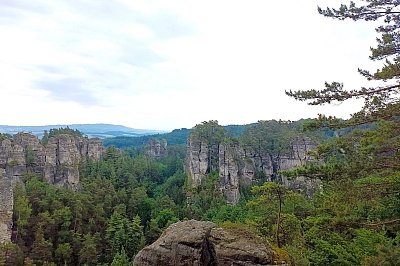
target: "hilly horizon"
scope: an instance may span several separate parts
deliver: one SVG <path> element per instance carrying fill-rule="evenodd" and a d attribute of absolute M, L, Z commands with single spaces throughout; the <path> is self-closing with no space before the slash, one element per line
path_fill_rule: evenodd
<path fill-rule="evenodd" d="M 141 129 L 133 128 L 121 125 L 108 124 L 104 123 L 95 123 L 93 124 L 60 124 L 52 125 L 30 126 L 22 126 L 4 125 L 0 125 L 0 133 L 11 134 L 15 134 L 19 132 L 29 132 L 36 136 L 41 137 L 46 129 L 48 132 L 50 129 L 57 128 L 63 128 L 67 127 L 78 130 L 89 137 L 97 137 L 102 139 L 106 138 L 122 136 L 136 137 L 141 136 L 150 135 L 160 133 L 165 133 L 169 131 L 163 130 Z"/>

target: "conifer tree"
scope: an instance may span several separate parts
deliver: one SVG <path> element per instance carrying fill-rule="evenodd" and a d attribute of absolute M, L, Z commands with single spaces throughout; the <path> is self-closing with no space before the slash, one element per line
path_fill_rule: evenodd
<path fill-rule="evenodd" d="M 373 122 L 380 119 L 389 120 L 394 119 L 400 115 L 400 101 L 399 97 L 400 89 L 399 79 L 400 75 L 400 4 L 398 0 L 379 1 L 373 0 L 363 0 L 361 5 L 357 5 L 353 2 L 347 5 L 343 4 L 338 8 L 329 8 L 323 9 L 318 7 L 319 13 L 324 16 L 340 20 L 351 19 L 355 21 L 361 20 L 368 21 L 378 21 L 382 24 L 376 28 L 376 32 L 380 34 L 378 38 L 376 47 L 371 48 L 371 52 L 370 59 L 374 61 L 384 61 L 383 66 L 372 73 L 368 70 L 360 69 L 357 71 L 369 81 L 373 81 L 374 85 L 363 87 L 359 89 L 353 88 L 345 91 L 343 83 L 337 82 L 325 83 L 325 89 L 319 90 L 314 89 L 303 91 L 286 91 L 286 94 L 300 101 L 306 101 L 311 105 L 318 105 L 335 102 L 341 102 L 353 98 L 357 98 L 364 99 L 364 106 L 360 111 L 352 115 L 351 119 L 347 121 L 342 121 L 334 117 L 319 116 L 319 123 L 313 126 L 343 127 L 351 125 L 358 125 Z"/>
<path fill-rule="evenodd" d="M 111 264 L 111 266 L 131 266 L 131 262 L 130 264 L 129 259 L 123 247 L 120 252 L 115 255 Z"/>

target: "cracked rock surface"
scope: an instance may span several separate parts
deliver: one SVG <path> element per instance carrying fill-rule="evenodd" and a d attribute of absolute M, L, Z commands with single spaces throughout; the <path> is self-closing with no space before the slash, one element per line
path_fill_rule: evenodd
<path fill-rule="evenodd" d="M 288 265 L 283 261 L 277 262 L 275 259 L 276 255 L 268 243 L 263 241 L 255 236 L 237 229 L 224 229 L 211 222 L 192 220 L 171 224 L 157 241 L 141 250 L 134 259 L 134 265 L 140 266 L 155 265 L 171 266 L 198 265 L 235 265 L 242 266 L 265 265 Z"/>

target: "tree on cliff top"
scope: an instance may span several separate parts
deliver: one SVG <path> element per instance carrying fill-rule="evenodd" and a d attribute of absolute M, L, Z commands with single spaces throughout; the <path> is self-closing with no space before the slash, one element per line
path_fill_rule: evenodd
<path fill-rule="evenodd" d="M 84 135 L 79 130 L 75 129 L 75 130 L 70 128 L 67 126 L 66 128 L 62 128 L 62 127 L 57 129 L 57 128 L 50 129 L 49 133 L 48 134 L 47 138 L 53 137 L 61 134 L 65 134 L 69 135 L 82 137 Z"/>
<path fill-rule="evenodd" d="M 351 119 L 345 121 L 332 117 L 328 117 L 320 115 L 318 121 L 314 126 L 325 126 L 335 128 L 343 127 L 351 125 L 357 125 L 374 122 L 380 119 L 389 120 L 393 120 L 400 115 L 400 101 L 399 97 L 400 89 L 400 85 L 399 81 L 400 75 L 400 1 L 396 0 L 388 0 L 384 1 L 372 0 L 361 0 L 362 5 L 357 5 L 353 2 L 347 5 L 342 4 L 338 9 L 330 8 L 324 9 L 318 8 L 319 13 L 327 17 L 343 20 L 347 19 L 371 21 L 382 21 L 381 25 L 375 29 L 381 35 L 377 40 L 377 46 L 371 49 L 370 59 L 374 61 L 380 61 L 384 60 L 383 66 L 379 69 L 372 73 L 366 70 L 360 69 L 357 71 L 369 81 L 374 81 L 374 83 L 379 85 L 357 89 L 345 90 L 342 83 L 339 82 L 325 83 L 325 89 L 320 90 L 292 91 L 286 91 L 286 94 L 300 101 L 306 101 L 311 105 L 319 105 L 334 102 L 341 102 L 353 98 L 357 98 L 364 99 L 364 106 L 360 111 L 352 115 Z"/>
<path fill-rule="evenodd" d="M 207 142 L 209 145 L 213 145 L 221 143 L 226 137 L 227 135 L 226 131 L 223 127 L 218 124 L 218 121 L 214 120 L 209 120 L 211 121 L 205 121 L 200 124 L 198 124 L 193 128 L 192 133 L 193 136 Z"/>

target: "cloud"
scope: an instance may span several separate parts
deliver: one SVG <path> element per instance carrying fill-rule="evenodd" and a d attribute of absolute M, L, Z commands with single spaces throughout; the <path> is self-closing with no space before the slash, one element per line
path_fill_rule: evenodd
<path fill-rule="evenodd" d="M 151 28 L 154 32 L 157 39 L 166 39 L 175 38 L 194 35 L 196 31 L 195 28 L 190 26 L 188 21 L 185 21 L 180 17 L 175 14 L 169 13 L 159 13 L 153 16 L 144 18 L 142 21 Z"/>
<path fill-rule="evenodd" d="M 172 38 L 190 35 L 193 30 L 179 16 L 170 12 L 161 10 L 150 13 L 145 13 L 121 2 L 116 2 L 93 0 L 76 2 L 64 1 L 53 2 L 42 0 L 36 1 L 17 0 L 0 2 L 2 18 L 7 17 L 8 23 L 0 25 L 0 32 L 4 33 L 6 39 L 2 46 L 0 54 L 7 63 L 30 70 L 35 74 L 33 88 L 43 89 L 50 92 L 49 97 L 54 100 L 65 100 L 87 105 L 107 104 L 105 99 L 98 100 L 94 95 L 96 90 L 99 94 L 116 92 L 130 95 L 146 91 L 160 90 L 157 85 L 161 83 L 168 84 L 162 74 L 156 78 L 149 72 L 157 70 L 159 64 L 167 61 L 166 57 L 156 51 L 153 47 L 155 43 Z"/>
<path fill-rule="evenodd" d="M 85 106 L 89 105 L 95 105 L 99 102 L 91 91 L 87 89 L 87 85 L 84 80 L 77 79 L 73 78 L 64 78 L 57 80 L 44 80 L 36 82 L 35 87 L 41 90 L 49 91 L 51 97 L 59 101 L 69 101 L 78 103 Z"/>
<path fill-rule="evenodd" d="M 317 1 L 274 1 L 256 0 L 248 2 L 223 0 L 219 1 L 143 0 L 88 0 L 84 1 L 18 0 L 0 0 L 0 66 L 2 75 L 8 78 L 0 80 L 2 88 L 7 88 L 7 97 L 11 99 L 24 99 L 23 103 L 29 105 L 31 101 L 40 102 L 42 110 L 59 106 L 67 108 L 41 117 L 62 123 L 76 119 L 80 122 L 97 122 L 120 123 L 135 127 L 160 128 L 189 127 L 204 120 L 217 119 L 223 123 L 248 123 L 263 119 L 279 118 L 290 119 L 314 115 L 322 110 L 294 102 L 283 94 L 286 89 L 320 89 L 324 81 L 337 80 L 356 88 L 361 82 L 355 71 L 368 61 L 369 46 L 374 42 L 374 34 L 371 25 L 358 24 L 329 20 L 318 15 L 316 9 Z M 41 121 L 32 112 L 25 117 L 11 114 L 16 121 Z M 338 113 L 347 114 L 356 107 L 343 105 Z M 68 109 L 74 109 L 80 118 L 73 118 Z M 0 106 L 0 112 L 8 112 L 5 106 Z"/>

